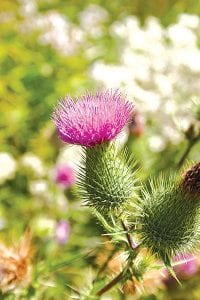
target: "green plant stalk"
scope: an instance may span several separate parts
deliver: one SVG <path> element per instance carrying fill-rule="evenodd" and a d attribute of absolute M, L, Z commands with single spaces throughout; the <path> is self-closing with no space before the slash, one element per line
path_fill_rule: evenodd
<path fill-rule="evenodd" d="M 102 266 L 99 270 L 96 276 L 96 277 L 93 282 L 96 282 L 101 274 L 106 268 L 109 262 L 113 257 L 114 255 L 118 250 L 116 247 L 110 252 L 110 254 L 103 265 Z"/>
<path fill-rule="evenodd" d="M 197 140 L 190 140 L 189 139 L 188 144 L 179 161 L 177 165 L 177 168 L 180 169 L 184 163 L 186 159 L 191 151 L 194 145 L 196 144 Z"/>
<path fill-rule="evenodd" d="M 100 296 L 109 290 L 115 285 L 120 282 L 120 281 L 123 277 L 126 267 L 124 270 L 111 281 L 97 293 L 97 296 Z M 133 240 L 131 235 L 128 233 L 128 229 L 122 219 L 121 221 L 122 226 L 124 230 L 125 232 L 126 230 L 126 235 L 129 247 L 132 248 L 130 249 L 136 253 L 137 256 L 137 252 L 140 246 L 136 244 Z M 108 261 L 112 258 L 114 253 L 116 252 L 116 248 L 115 248 L 104 265 L 103 266 L 103 270 L 107 265 Z M 102 267 L 98 273 L 102 272 Z"/>
<path fill-rule="evenodd" d="M 122 279 L 124 274 L 124 270 L 120 273 L 112 280 L 105 286 L 99 291 L 98 291 L 96 295 L 99 296 L 101 296 L 108 291 L 118 283 L 119 283 L 121 279 Z"/>
<path fill-rule="evenodd" d="M 132 238 L 132 237 L 128 231 L 128 229 L 124 222 L 121 220 L 121 223 L 123 228 L 126 232 L 126 237 L 129 245 L 132 250 L 134 251 L 138 250 L 139 246 L 139 245 L 136 244 Z"/>

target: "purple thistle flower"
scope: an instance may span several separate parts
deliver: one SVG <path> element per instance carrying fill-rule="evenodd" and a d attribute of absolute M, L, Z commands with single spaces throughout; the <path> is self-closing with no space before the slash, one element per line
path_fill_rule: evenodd
<path fill-rule="evenodd" d="M 55 179 L 56 183 L 60 185 L 65 188 L 68 188 L 74 184 L 76 180 L 75 176 L 74 171 L 70 166 L 66 165 L 58 165 L 55 171 Z"/>
<path fill-rule="evenodd" d="M 89 93 L 75 100 L 70 97 L 67 97 L 59 103 L 53 114 L 53 119 L 58 130 L 61 139 L 65 142 L 72 144 L 76 144 L 89 147 L 111 140 L 119 134 L 130 118 L 133 107 L 132 103 L 129 102 L 117 91 L 108 90 L 104 92 L 98 92 L 94 95 Z"/>
<path fill-rule="evenodd" d="M 56 229 L 56 238 L 57 242 L 61 245 L 64 245 L 68 240 L 70 232 L 70 227 L 69 223 L 63 220 L 62 220 L 58 222 Z"/>

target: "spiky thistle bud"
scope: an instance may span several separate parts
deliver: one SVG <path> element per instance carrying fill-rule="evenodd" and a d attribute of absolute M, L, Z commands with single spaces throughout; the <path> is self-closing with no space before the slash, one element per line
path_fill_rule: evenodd
<path fill-rule="evenodd" d="M 183 180 L 182 185 L 183 190 L 192 196 L 199 196 L 200 198 L 200 162 L 199 162 L 187 171 L 185 175 Z"/>
<path fill-rule="evenodd" d="M 138 215 L 138 230 L 140 234 L 142 244 L 151 250 L 155 254 L 164 261 L 164 262 L 169 268 L 171 265 L 171 259 L 175 254 L 189 252 L 196 248 L 200 243 L 200 201 L 189 201 L 189 196 L 182 187 L 182 182 L 178 181 L 174 176 L 162 176 L 159 180 L 150 182 L 150 189 L 145 188 L 143 191 L 143 198 L 140 203 L 141 209 Z"/>
<path fill-rule="evenodd" d="M 136 187 L 136 181 L 133 170 L 134 166 L 133 161 L 127 157 L 126 152 L 118 149 L 113 143 L 109 144 L 104 144 L 89 148 L 85 148 L 82 165 L 80 169 L 78 180 L 79 187 L 86 204 L 97 209 L 101 213 L 106 213 L 110 211 L 122 210 L 125 204 L 134 196 Z"/>

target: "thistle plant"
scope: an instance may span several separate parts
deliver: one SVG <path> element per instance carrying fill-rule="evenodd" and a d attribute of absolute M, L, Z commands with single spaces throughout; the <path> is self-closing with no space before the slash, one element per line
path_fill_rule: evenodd
<path fill-rule="evenodd" d="M 132 286 L 146 278 L 146 272 L 164 267 L 159 263 L 155 264 L 145 258 L 145 249 L 155 258 L 162 261 L 176 279 L 173 269 L 173 260 L 174 256 L 187 254 L 198 249 L 200 245 L 200 164 L 196 164 L 181 177 L 176 174 L 169 176 L 162 175 L 142 187 L 139 186 L 134 159 L 124 150 L 119 150 L 115 139 L 128 123 L 133 115 L 134 107 L 119 91 L 112 90 L 93 94 L 89 93 L 79 98 L 73 99 L 69 96 L 58 103 L 53 114 L 53 119 L 61 139 L 66 143 L 79 145 L 83 147 L 82 162 L 80 166 L 77 181 L 84 204 L 92 208 L 98 218 L 102 223 L 108 233 L 112 236 L 117 249 L 126 252 L 126 262 L 124 267 L 117 276 L 95 294 L 98 298 L 119 282 L 126 287 L 128 282 Z M 95 283 L 99 280 L 97 275 Z M 141 191 L 137 194 L 140 187 Z"/>
<path fill-rule="evenodd" d="M 118 212 L 122 211 L 123 207 L 134 195 L 136 187 L 132 161 L 127 155 L 125 151 L 119 151 L 117 145 L 112 140 L 119 134 L 130 119 L 133 108 L 132 103 L 128 101 L 117 91 L 107 91 L 94 94 L 88 94 L 79 99 L 74 100 L 69 97 L 59 103 L 53 115 L 53 118 L 57 127 L 60 138 L 65 142 L 73 144 L 77 144 L 83 146 L 83 159 L 79 174 L 79 181 L 80 191 L 86 204 L 106 214 L 110 212 Z"/>

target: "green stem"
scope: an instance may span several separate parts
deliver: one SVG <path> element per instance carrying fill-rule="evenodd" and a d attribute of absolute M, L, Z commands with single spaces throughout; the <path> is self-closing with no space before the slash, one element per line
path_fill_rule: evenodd
<path fill-rule="evenodd" d="M 102 296 L 104 293 L 108 291 L 113 287 L 123 278 L 124 272 L 123 270 L 121 273 L 120 273 L 112 280 L 98 292 L 97 293 L 96 295 L 98 296 Z"/>
<path fill-rule="evenodd" d="M 177 168 L 180 169 L 184 163 L 189 154 L 193 147 L 196 143 L 198 139 L 194 139 L 196 140 L 189 140 L 188 144 L 184 152 L 179 161 L 177 165 Z"/>
<path fill-rule="evenodd" d="M 107 258 L 103 265 L 102 266 L 99 270 L 97 274 L 95 280 L 94 278 L 94 282 L 97 281 L 100 275 L 106 268 L 109 262 L 113 257 L 114 255 L 118 250 L 119 249 L 115 248 L 110 252 L 110 254 Z"/>
<path fill-rule="evenodd" d="M 133 240 L 131 235 L 129 234 L 128 229 L 124 222 L 121 220 L 121 223 L 123 228 L 126 233 L 127 240 L 130 247 L 133 251 L 136 251 L 139 247 L 140 246 L 136 244 Z"/>
<path fill-rule="evenodd" d="M 108 291 L 122 279 L 124 274 L 124 270 L 112 280 L 97 293 L 97 296 L 101 296 Z M 125 223 L 121 220 L 122 228 L 123 226 L 124 231 L 126 231 L 126 237 L 129 245 L 132 250 L 135 251 L 139 248 L 139 244 L 138 246 L 133 240 L 132 237 L 128 231 L 128 229 Z M 106 263 L 107 266 L 109 259 Z"/>

